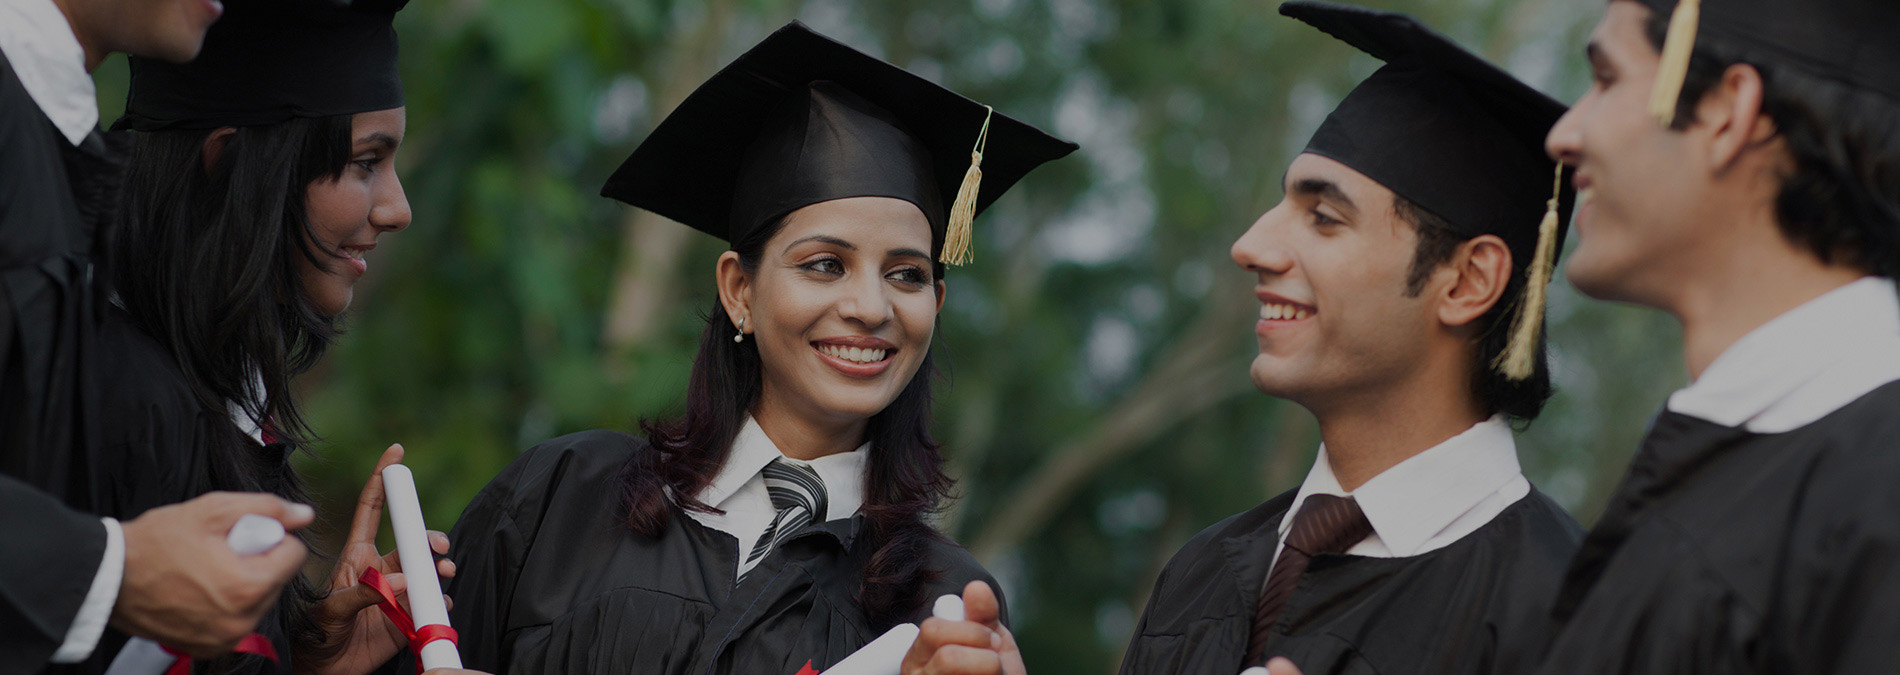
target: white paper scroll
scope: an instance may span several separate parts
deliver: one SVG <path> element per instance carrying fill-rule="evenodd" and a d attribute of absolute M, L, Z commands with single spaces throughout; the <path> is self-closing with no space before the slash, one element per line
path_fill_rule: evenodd
<path fill-rule="evenodd" d="M 382 471 L 386 500 L 386 508 L 391 522 L 399 559 L 408 581 L 407 592 L 412 616 L 417 630 L 429 625 L 449 626 L 449 619 L 436 570 L 436 564 L 430 547 L 413 476 L 410 470 L 402 464 L 392 464 Z M 454 643 L 447 640 L 435 640 L 423 646 L 419 657 L 425 670 L 440 668 L 461 668 L 462 664 Z"/>
<path fill-rule="evenodd" d="M 822 675 L 900 675 L 903 659 L 920 633 L 919 626 L 912 624 L 900 624 L 822 673 Z M 962 599 L 956 595 L 945 595 L 938 598 L 933 608 L 933 616 L 950 621 L 962 621 L 966 618 Z"/>
<path fill-rule="evenodd" d="M 178 658 L 164 651 L 159 644 L 149 639 L 134 637 L 129 640 L 107 668 L 106 675 L 163 675 Z M 275 519 L 257 514 L 245 514 L 235 524 L 227 536 L 227 543 L 234 552 L 242 556 L 258 555 L 268 551 L 284 539 L 286 532 L 281 523 Z"/>

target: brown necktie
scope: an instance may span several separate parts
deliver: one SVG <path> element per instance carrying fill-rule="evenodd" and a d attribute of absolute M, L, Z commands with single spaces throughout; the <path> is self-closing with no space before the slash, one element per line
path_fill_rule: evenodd
<path fill-rule="evenodd" d="M 1304 501 L 1287 535 L 1284 548 L 1270 572 L 1255 612 L 1252 631 L 1244 666 L 1264 665 L 1264 649 L 1270 631 L 1313 555 L 1344 552 L 1371 534 L 1374 530 L 1354 498 L 1320 494 L 1312 494 Z"/>

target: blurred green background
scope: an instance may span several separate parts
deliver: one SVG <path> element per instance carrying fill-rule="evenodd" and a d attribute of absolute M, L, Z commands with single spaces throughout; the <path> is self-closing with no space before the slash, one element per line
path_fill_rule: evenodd
<path fill-rule="evenodd" d="M 379 452 L 392 441 L 405 444 L 432 524 L 447 530 L 469 497 L 523 449 L 555 435 L 677 413 L 722 241 L 597 196 L 599 185 L 657 121 L 712 72 L 792 18 L 1084 145 L 1080 152 L 1033 175 L 977 221 L 975 264 L 953 270 L 937 346 L 944 371 L 935 420 L 963 494 L 940 521 L 1003 580 L 1031 669 L 1038 673 L 1113 673 L 1158 568 L 1194 532 L 1300 482 L 1318 443 L 1309 414 L 1254 392 L 1245 373 L 1254 349 L 1252 279 L 1228 260 L 1228 244 L 1280 197 L 1279 176 L 1320 120 L 1377 62 L 1278 14 L 1271 0 L 414 0 L 398 17 L 410 125 L 399 166 L 416 217 L 410 230 L 385 238 L 357 295 L 348 335 L 299 386 L 324 447 L 304 462 L 334 539 L 345 529 L 352 500 Z M 1683 377 L 1674 322 L 1657 313 L 1586 300 L 1558 279 L 1550 307 L 1559 395 L 1519 440 L 1527 475 L 1586 523 L 1594 519 L 1651 415 Z M 1368 0 L 1368 5 L 1414 13 L 1560 99 L 1573 100 L 1588 84 L 1580 48 L 1602 5 L 1572 0 Z M 123 111 L 125 64 L 117 57 L 97 73 L 106 123 Z"/>

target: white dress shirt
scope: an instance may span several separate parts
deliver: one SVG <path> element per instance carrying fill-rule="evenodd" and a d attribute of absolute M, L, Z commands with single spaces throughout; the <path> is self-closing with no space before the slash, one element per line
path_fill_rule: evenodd
<path fill-rule="evenodd" d="M 85 69 L 85 53 L 67 20 L 52 0 L 0 0 L 0 48 L 28 95 L 71 144 L 77 146 L 98 126 L 98 111 L 94 83 Z M 107 536 L 104 555 L 87 594 L 62 643 L 52 656 L 53 663 L 75 663 L 85 660 L 94 651 L 110 617 L 123 577 L 125 558 L 123 531 L 117 520 L 102 517 Z"/>
<path fill-rule="evenodd" d="M 99 117 L 94 83 L 85 69 L 85 54 L 66 18 L 52 0 L 0 0 L 0 46 L 27 93 L 72 144 L 77 147 L 97 126 Z"/>
<path fill-rule="evenodd" d="M 1382 472 L 1351 492 L 1344 490 L 1331 469 L 1324 445 L 1278 528 L 1280 540 L 1273 555 L 1276 563 L 1296 514 L 1309 495 L 1320 494 L 1354 497 L 1373 527 L 1373 533 L 1346 552 L 1352 555 L 1382 558 L 1411 557 L 1448 546 L 1492 521 L 1499 513 L 1528 494 L 1531 486 L 1522 474 L 1511 429 L 1502 416 L 1495 416 Z"/>
<path fill-rule="evenodd" d="M 765 485 L 762 470 L 775 458 L 812 468 L 825 484 L 828 508 L 820 522 L 849 518 L 856 514 L 863 502 L 865 473 L 870 447 L 868 442 L 853 450 L 806 461 L 786 457 L 753 419 L 749 418 L 736 438 L 728 458 L 713 481 L 696 496 L 701 502 L 724 511 L 718 514 L 689 511 L 689 515 L 703 525 L 735 536 L 739 545 L 734 571 L 737 576 L 747 555 L 777 514 Z"/>
<path fill-rule="evenodd" d="M 1892 279 L 1869 276 L 1835 289 L 1773 319 L 1743 336 L 1717 357 L 1695 382 L 1671 395 L 1666 406 L 1671 411 L 1759 434 L 1782 433 L 1806 426 L 1864 396 L 1880 386 L 1900 379 L 1900 296 Z"/>

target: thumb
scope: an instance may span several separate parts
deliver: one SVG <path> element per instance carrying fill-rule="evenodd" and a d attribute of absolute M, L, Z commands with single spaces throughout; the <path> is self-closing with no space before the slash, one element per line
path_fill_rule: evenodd
<path fill-rule="evenodd" d="M 987 583 L 981 580 L 974 580 L 965 585 L 963 596 L 966 620 L 987 626 L 993 630 L 1000 629 L 1000 604 L 994 591 Z"/>
<path fill-rule="evenodd" d="M 1283 657 L 1275 657 L 1267 663 L 1267 673 L 1270 675 L 1302 675 L 1301 671 L 1290 660 Z"/>
<path fill-rule="evenodd" d="M 288 532 L 309 526 L 315 519 L 314 509 L 308 505 L 292 502 L 267 493 L 223 493 L 216 503 L 216 520 L 221 529 L 228 529 L 243 514 L 257 514 L 278 520 Z"/>
<path fill-rule="evenodd" d="M 255 564 L 257 569 L 280 585 L 288 581 L 301 570 L 307 551 L 301 540 L 296 537 L 288 537 L 262 555 L 245 558 L 245 565 Z"/>

